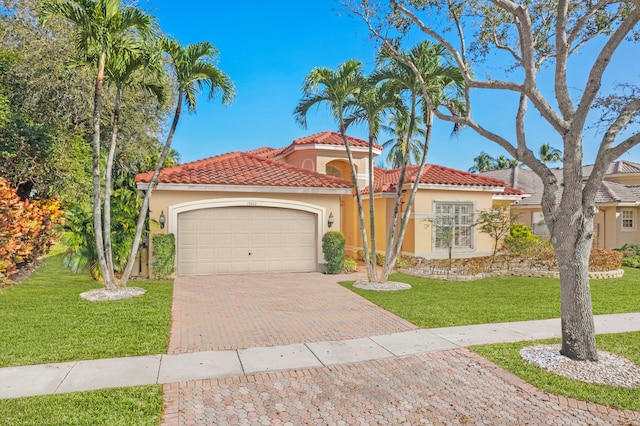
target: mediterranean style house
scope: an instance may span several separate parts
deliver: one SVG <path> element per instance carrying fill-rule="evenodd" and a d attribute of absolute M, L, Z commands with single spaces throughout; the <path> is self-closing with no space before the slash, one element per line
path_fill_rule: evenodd
<path fill-rule="evenodd" d="M 627 161 L 619 161 L 611 164 L 607 170 L 604 180 L 596 196 L 596 205 L 598 212 L 594 219 L 594 233 L 593 246 L 597 248 L 605 248 L 609 249 L 618 248 L 627 243 L 640 244 L 640 229 L 638 225 L 638 215 L 640 211 L 640 164 Z M 532 170 L 521 168 L 511 168 L 480 173 L 480 175 L 506 181 L 509 186 L 523 191 L 525 197 L 512 207 L 512 212 L 520 215 L 519 221 L 531 227 L 537 235 L 548 236 L 548 229 L 544 224 L 544 220 L 541 209 L 541 200 L 543 189 L 542 181 Z M 584 179 L 588 178 L 593 166 L 583 166 L 583 173 Z M 562 178 L 562 168 L 551 169 L 560 182 Z"/>
<path fill-rule="evenodd" d="M 358 216 L 346 149 L 339 133 L 327 131 L 295 140 L 283 149 L 262 148 L 246 152 L 234 152 L 163 169 L 150 201 L 150 217 L 163 225 L 162 230 L 155 226 L 150 232 L 169 232 L 176 236 L 176 275 L 198 275 L 231 273 L 302 272 L 322 270 L 324 261 L 321 246 L 322 236 L 329 230 L 341 231 L 345 236 L 347 253 L 354 256 L 361 245 Z M 491 208 L 495 200 L 518 201 L 523 191 L 511 188 L 502 180 L 435 165 L 426 165 L 421 177 L 417 175 L 417 166 L 408 168 L 403 197 L 407 199 L 409 186 L 418 179 L 419 184 L 403 246 L 403 253 L 430 258 L 447 257 L 447 245 L 437 238 L 438 217 L 449 217 L 456 227 L 454 254 L 457 258 L 491 254 L 492 243 L 489 236 L 479 233 L 472 225 L 475 212 Z M 373 189 L 376 217 L 377 249 L 383 252 L 386 232 L 391 224 L 391 216 L 400 171 L 375 168 Z M 368 164 L 369 142 L 349 136 L 359 187 L 365 191 L 365 211 L 369 211 Z M 142 191 L 147 190 L 152 172 L 136 176 L 137 188 Z M 383 148 L 374 145 L 374 155 L 380 155 Z"/>

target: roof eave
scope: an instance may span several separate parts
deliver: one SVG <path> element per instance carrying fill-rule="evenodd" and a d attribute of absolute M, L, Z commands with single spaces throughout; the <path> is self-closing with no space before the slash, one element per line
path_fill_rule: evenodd
<path fill-rule="evenodd" d="M 159 183 L 154 190 L 177 191 L 197 191 L 220 192 L 267 193 L 305 193 L 316 194 L 337 195 L 352 194 L 351 188 L 313 187 L 274 186 L 248 185 L 202 184 Z M 142 182 L 138 182 L 137 185 L 138 190 L 146 191 L 150 183 Z"/>

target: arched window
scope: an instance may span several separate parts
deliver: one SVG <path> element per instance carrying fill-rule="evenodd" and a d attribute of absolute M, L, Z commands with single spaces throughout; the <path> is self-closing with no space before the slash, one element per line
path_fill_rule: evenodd
<path fill-rule="evenodd" d="M 326 167 L 326 174 L 330 176 L 341 178 L 342 178 L 342 174 L 340 170 L 334 166 L 328 165 Z"/>

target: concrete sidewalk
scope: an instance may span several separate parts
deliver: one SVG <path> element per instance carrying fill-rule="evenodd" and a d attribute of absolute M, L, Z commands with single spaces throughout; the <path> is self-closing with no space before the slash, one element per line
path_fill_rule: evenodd
<path fill-rule="evenodd" d="M 267 372 L 302 369 L 345 364 L 448 350 L 465 346 L 533 340 L 560 337 L 560 319 L 543 320 L 415 330 L 356 339 L 249 348 L 236 350 L 208 351 L 169 355 L 160 355 L 93 360 L 28 366 L 0 368 L 0 398 L 12 398 L 120 387 L 181 382 L 194 380 L 241 376 Z M 640 331 L 640 313 L 628 313 L 595 316 L 596 333 L 601 334 Z"/>

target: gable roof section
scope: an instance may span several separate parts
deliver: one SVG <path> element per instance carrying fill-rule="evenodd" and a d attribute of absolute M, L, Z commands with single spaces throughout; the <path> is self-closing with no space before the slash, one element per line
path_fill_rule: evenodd
<path fill-rule="evenodd" d="M 277 153 L 277 156 L 288 154 L 300 147 L 308 146 L 321 145 L 339 147 L 344 147 L 344 142 L 340 133 L 332 131 L 325 131 L 294 140 L 290 145 L 284 148 Z M 346 135 L 349 143 L 350 147 L 361 148 L 369 148 L 369 142 L 365 140 Z M 374 149 L 382 151 L 382 146 L 378 145 L 374 145 Z"/>
<path fill-rule="evenodd" d="M 437 165 L 429 164 L 424 167 L 422 175 L 419 180 L 419 184 L 436 185 L 459 186 L 468 186 L 486 188 L 507 187 L 507 182 L 500 180 L 454 169 Z M 396 191 L 400 176 L 401 169 L 386 170 L 377 168 L 374 170 L 375 182 L 374 192 L 392 192 Z M 405 183 L 410 184 L 416 181 L 419 166 L 408 166 L 406 170 Z M 510 195 L 517 195 L 522 194 L 522 191 L 511 188 Z"/>
<path fill-rule="evenodd" d="M 640 174 L 640 164 L 624 160 L 620 160 L 610 164 L 605 172 L 605 176 L 615 175 L 632 174 Z M 594 165 L 587 165 L 583 167 L 583 174 L 586 179 L 591 173 L 593 169 Z"/>
<path fill-rule="evenodd" d="M 351 188 L 351 182 L 338 178 L 325 175 L 247 153 L 239 152 L 234 152 L 163 169 L 157 183 L 172 184 L 199 185 L 227 185 L 317 188 L 331 188 L 340 189 Z M 136 175 L 136 183 L 148 183 L 154 172 L 148 172 Z"/>

